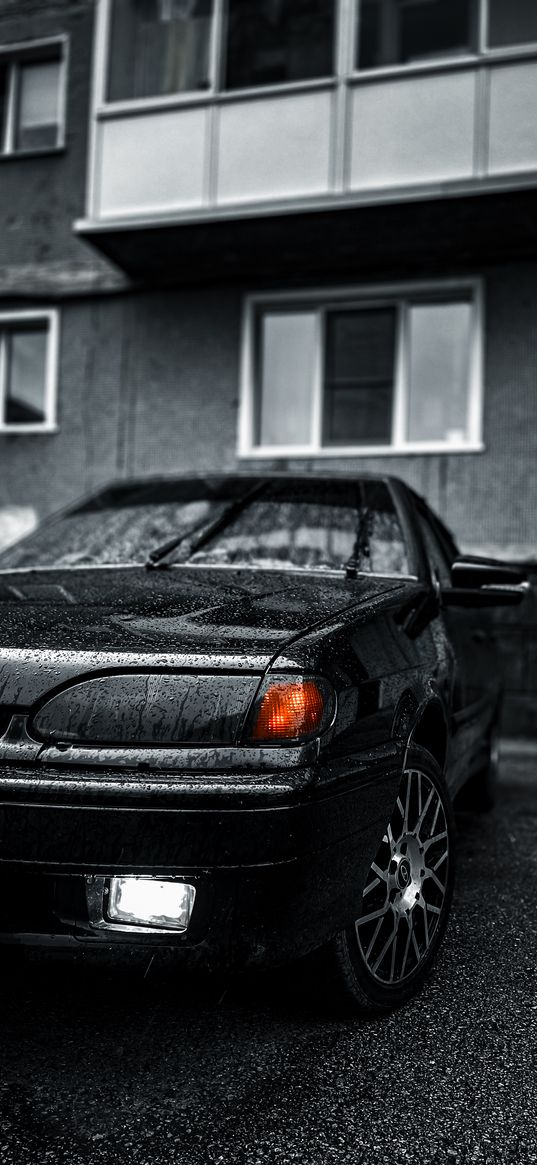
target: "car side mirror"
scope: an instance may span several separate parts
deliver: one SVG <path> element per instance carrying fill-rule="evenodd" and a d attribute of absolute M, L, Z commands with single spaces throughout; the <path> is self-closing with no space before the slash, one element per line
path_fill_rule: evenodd
<path fill-rule="evenodd" d="M 444 606 L 479 607 L 513 605 L 521 602 L 530 589 L 526 573 L 522 567 L 515 566 L 492 559 L 472 556 L 465 556 L 453 561 L 451 568 L 452 587 L 442 588 L 442 598 Z"/>

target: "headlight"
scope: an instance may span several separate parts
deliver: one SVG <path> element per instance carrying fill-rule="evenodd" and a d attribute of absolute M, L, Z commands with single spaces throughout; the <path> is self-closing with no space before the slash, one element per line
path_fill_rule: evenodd
<path fill-rule="evenodd" d="M 335 711 L 335 693 L 327 681 L 318 677 L 301 676 L 297 677 L 272 676 L 263 683 L 254 705 L 246 734 L 246 742 L 260 744 L 301 743 L 319 735 L 332 723 Z"/>
<path fill-rule="evenodd" d="M 58 741 L 77 745 L 176 746 L 197 744 L 232 745 L 239 736 L 260 680 L 259 675 L 212 673 L 138 673 L 130 672 L 80 680 L 50 697 L 46 703 L 31 716 L 30 729 L 36 737 L 48 743 Z"/>
<path fill-rule="evenodd" d="M 188 928 L 195 899 L 195 886 L 171 880 L 160 880 L 150 877 L 127 876 L 121 877 L 111 877 L 107 911 L 110 921 L 154 928 L 172 929 L 183 932 Z"/>

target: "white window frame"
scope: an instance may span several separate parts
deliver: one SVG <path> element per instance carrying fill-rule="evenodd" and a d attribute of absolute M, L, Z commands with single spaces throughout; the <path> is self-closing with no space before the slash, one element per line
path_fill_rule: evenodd
<path fill-rule="evenodd" d="M 0 125 L 0 160 L 34 154 L 47 154 L 57 152 L 65 147 L 66 136 L 67 85 L 69 42 L 67 35 L 52 37 L 0 46 L 0 68 L 6 68 L 7 74 L 6 110 L 4 123 Z M 57 139 L 55 145 L 24 148 L 17 148 L 16 143 L 17 119 L 17 108 L 19 97 L 19 79 L 21 66 L 34 63 L 46 63 L 50 61 L 57 61 L 60 68 L 58 98 L 58 116 Z"/>
<path fill-rule="evenodd" d="M 213 0 L 213 14 L 209 53 L 209 86 L 204 89 L 110 101 L 107 96 L 107 82 L 110 58 L 111 42 L 112 0 L 98 0 L 94 78 L 94 93 L 97 116 L 116 115 L 121 112 L 196 104 L 247 100 L 273 91 L 279 93 L 309 90 L 334 84 L 339 74 L 340 46 L 345 40 L 349 18 L 342 19 L 342 13 L 353 4 L 353 0 L 334 0 L 334 37 L 332 71 L 325 75 L 309 79 L 233 89 L 223 88 L 225 33 L 225 0 Z"/>
<path fill-rule="evenodd" d="M 33 434 L 52 433 L 57 431 L 56 413 L 57 407 L 57 392 L 59 353 L 59 311 L 55 309 L 43 309 L 14 312 L 0 312 L 0 434 Z M 33 323 L 47 325 L 47 343 L 46 356 L 44 406 L 45 420 L 41 422 L 24 423 L 20 422 L 6 422 L 5 417 L 5 408 L 8 390 L 5 334 L 6 330 L 16 331 L 18 326 L 25 326 Z"/>
<path fill-rule="evenodd" d="M 97 117 L 116 116 L 123 113 L 171 107 L 208 104 L 246 100 L 272 93 L 298 92 L 338 84 L 369 82 L 393 75 L 443 71 L 471 67 L 484 62 L 523 57 L 536 57 L 537 41 L 493 48 L 488 46 L 489 0 L 479 0 L 478 23 L 478 41 L 475 52 L 464 55 L 446 55 L 438 58 L 361 70 L 357 65 L 361 0 L 335 0 L 335 21 L 333 71 L 324 77 L 230 90 L 222 88 L 225 28 L 225 0 L 214 0 L 214 6 L 210 48 L 210 83 L 208 89 L 109 101 L 107 95 L 107 79 L 109 66 L 112 0 L 98 0 L 93 84 L 95 113 Z"/>
<path fill-rule="evenodd" d="M 478 277 L 465 279 L 335 288 L 273 293 L 256 293 L 245 298 L 243 306 L 241 355 L 241 379 L 237 454 L 239 458 L 323 458 L 397 456 L 412 454 L 446 454 L 482 452 L 484 339 L 482 282 Z M 358 308 L 395 304 L 398 311 L 391 443 L 382 445 L 322 445 L 323 355 L 321 335 L 323 314 L 331 307 Z M 416 297 L 426 303 L 429 296 L 431 303 L 468 296 L 473 306 L 468 401 L 468 437 L 466 441 L 408 441 L 405 437 L 405 420 L 408 409 L 408 387 L 404 335 L 407 330 L 408 307 Z M 311 420 L 311 442 L 306 445 L 255 445 L 256 365 L 255 337 L 258 312 L 264 308 L 298 309 L 301 305 L 315 307 L 318 320 L 317 339 Z"/>
<path fill-rule="evenodd" d="M 490 0 L 478 0 L 477 29 L 477 42 L 475 51 L 462 55 L 447 53 L 437 58 L 426 59 L 405 63 L 382 66 L 377 68 L 359 69 L 357 63 L 359 52 L 360 18 L 362 0 L 356 0 L 352 14 L 349 19 L 347 34 L 352 45 L 353 59 L 352 71 L 354 80 L 370 81 L 401 74 L 445 71 L 475 65 L 492 59 L 494 61 L 528 56 L 533 58 L 537 53 L 537 42 L 522 42 L 506 46 L 493 47 L 488 45 Z M 344 5 L 347 0 L 340 0 Z"/>

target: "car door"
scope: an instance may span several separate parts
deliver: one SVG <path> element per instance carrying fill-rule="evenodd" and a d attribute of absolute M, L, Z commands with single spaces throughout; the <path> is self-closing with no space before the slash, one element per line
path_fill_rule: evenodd
<path fill-rule="evenodd" d="M 417 507 L 417 520 L 429 564 L 433 585 L 439 596 L 440 613 L 453 653 L 452 733 L 454 758 L 467 772 L 482 759 L 484 741 L 498 703 L 500 687 L 497 662 L 491 630 L 490 614 L 486 611 L 461 607 L 442 606 L 442 591 L 451 586 L 451 564 L 457 556 L 457 549 L 449 534 L 426 506 L 420 502 Z"/>

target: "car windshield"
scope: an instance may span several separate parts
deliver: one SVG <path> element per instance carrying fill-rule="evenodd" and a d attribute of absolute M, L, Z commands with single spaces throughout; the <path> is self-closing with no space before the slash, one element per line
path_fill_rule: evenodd
<path fill-rule="evenodd" d="M 147 564 L 148 558 L 163 559 L 163 565 L 197 565 L 275 569 L 341 570 L 351 565 L 356 570 L 385 574 L 408 574 L 409 566 L 404 538 L 389 490 L 384 482 L 314 480 L 310 482 L 231 478 L 187 480 L 108 490 L 52 522 L 43 524 L 34 534 L 0 554 L 0 568 Z"/>
<path fill-rule="evenodd" d="M 181 539 L 207 527 L 245 492 L 245 483 L 232 479 L 225 482 L 208 479 L 192 480 L 186 480 L 116 487 L 105 491 L 56 519 L 44 523 L 30 536 L 6 549 L 0 556 L 0 568 L 53 567 L 144 564 L 151 549 L 174 539 Z"/>

